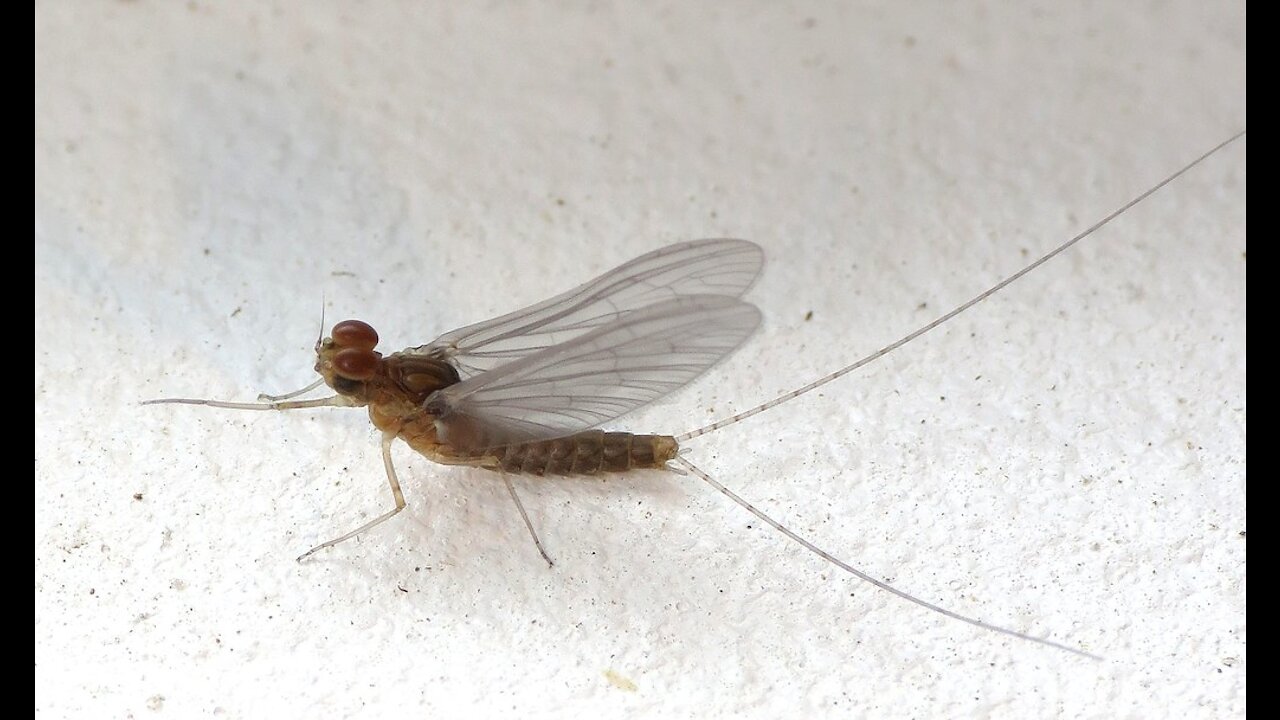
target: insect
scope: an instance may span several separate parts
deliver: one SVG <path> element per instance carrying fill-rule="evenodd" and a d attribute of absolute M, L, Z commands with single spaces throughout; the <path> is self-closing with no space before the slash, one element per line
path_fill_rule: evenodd
<path fill-rule="evenodd" d="M 152 400 L 143 404 L 191 404 L 243 410 L 284 410 L 321 407 L 364 407 L 382 435 L 381 452 L 394 506 L 363 525 L 307 550 L 298 561 L 374 528 L 407 507 L 389 449 L 397 438 L 436 463 L 482 468 L 499 473 L 536 547 L 548 564 L 553 564 L 512 483 L 510 475 L 590 475 L 656 468 L 694 475 L 774 529 L 840 569 L 912 603 L 977 627 L 1089 657 L 1095 657 L 1071 646 L 964 616 L 906 593 L 843 562 L 786 527 L 696 467 L 682 452 L 685 442 L 763 413 L 866 365 L 951 320 L 1074 245 L 1245 133 L 1241 131 L 1048 253 L 949 312 L 854 363 L 742 413 L 679 435 L 611 433 L 597 428 L 688 383 L 744 343 L 760 324 L 760 310 L 742 298 L 763 268 L 763 250 L 746 240 L 710 239 L 675 244 L 635 258 L 578 287 L 530 307 L 446 333 L 428 344 L 384 355 L 376 349 L 380 338 L 372 327 L 358 319 L 339 322 L 315 344 L 317 381 L 297 391 L 279 396 L 260 395 L 257 404 L 176 397 Z M 325 384 L 336 394 L 304 401 L 295 399 Z"/>

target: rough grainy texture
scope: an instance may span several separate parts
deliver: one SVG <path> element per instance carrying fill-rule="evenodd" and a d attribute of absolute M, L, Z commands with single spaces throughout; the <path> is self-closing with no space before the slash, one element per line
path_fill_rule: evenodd
<path fill-rule="evenodd" d="M 1081 246 L 939 332 L 841 382 L 753 421 L 689 443 L 691 460 L 843 559 L 946 607 L 1102 654 L 1098 663 L 977 630 L 901 602 L 822 564 L 692 479 L 657 473 L 601 479 L 518 479 L 518 487 L 557 564 L 546 568 L 495 474 L 433 465 L 399 445 L 395 451 L 410 509 L 374 532 L 298 566 L 296 554 L 390 507 L 374 433 L 363 411 L 309 411 L 277 416 L 174 406 L 137 407 L 136 400 L 174 393 L 243 398 L 309 383 L 322 294 L 329 318 L 362 317 L 380 330 L 385 348 L 419 345 L 448 329 L 551 295 L 639 253 L 682 238 L 733 235 L 757 240 L 770 256 L 763 281 L 747 296 L 764 309 L 764 329 L 743 349 L 688 390 L 617 425 L 635 432 L 677 433 L 772 396 L 897 338 L 1067 237 L 1244 123 L 1244 3 L 685 4 L 516 6 L 503 3 L 43 3 L 36 5 L 36 707 L 40 717 L 237 717 L 620 716 L 1231 717 L 1244 709 L 1245 143 L 1234 146 Z"/>

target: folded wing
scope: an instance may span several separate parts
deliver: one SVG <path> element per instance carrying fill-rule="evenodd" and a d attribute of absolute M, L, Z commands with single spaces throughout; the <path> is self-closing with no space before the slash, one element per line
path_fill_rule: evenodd
<path fill-rule="evenodd" d="M 614 321 L 434 393 L 426 402 L 426 410 L 436 416 L 441 439 L 461 449 L 477 450 L 500 445 L 565 436 L 606 422 L 682 387 L 742 344 L 759 325 L 760 311 L 749 303 L 721 295 L 695 295 L 671 298 L 625 314 Z"/>
<path fill-rule="evenodd" d="M 630 314 L 670 299 L 698 295 L 739 298 L 757 278 L 763 263 L 763 251 L 752 242 L 733 239 L 704 239 L 674 244 L 636 258 L 572 290 L 521 310 L 446 333 L 431 343 L 409 351 L 443 359 L 453 365 L 464 380 L 528 356 L 555 347 L 624 319 Z"/>

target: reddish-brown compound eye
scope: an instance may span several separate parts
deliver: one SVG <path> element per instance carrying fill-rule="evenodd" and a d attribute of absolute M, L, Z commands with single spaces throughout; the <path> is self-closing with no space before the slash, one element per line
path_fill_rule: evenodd
<path fill-rule="evenodd" d="M 334 326 L 331 335 L 335 345 L 345 348 L 355 348 L 363 350 L 372 350 L 377 344 L 379 340 L 377 332 L 368 324 L 359 320 L 346 320 L 338 323 Z"/>
<path fill-rule="evenodd" d="M 347 379 L 363 381 L 371 378 L 376 374 L 380 360 L 379 356 L 370 350 L 354 348 L 346 348 L 335 354 L 332 359 L 332 366 L 339 375 Z"/>

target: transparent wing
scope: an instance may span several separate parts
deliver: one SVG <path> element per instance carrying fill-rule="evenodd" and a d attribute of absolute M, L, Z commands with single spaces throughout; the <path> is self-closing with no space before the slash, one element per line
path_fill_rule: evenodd
<path fill-rule="evenodd" d="M 631 260 L 570 291 L 524 309 L 449 332 L 429 344 L 406 351 L 444 359 L 454 366 L 464 379 L 558 345 L 612 323 L 633 312 L 672 298 L 691 295 L 715 295 L 738 298 L 751 286 L 763 266 L 763 250 L 749 241 L 730 239 L 706 239 L 673 244 Z"/>
<path fill-rule="evenodd" d="M 669 393 L 692 380 L 743 343 L 761 322 L 758 308 L 734 297 L 699 295 L 671 299 L 628 314 L 613 323 L 434 393 L 426 400 L 426 410 L 436 416 L 441 440 L 461 449 L 477 449 L 518 442 L 559 437 L 599 425 Z"/>

